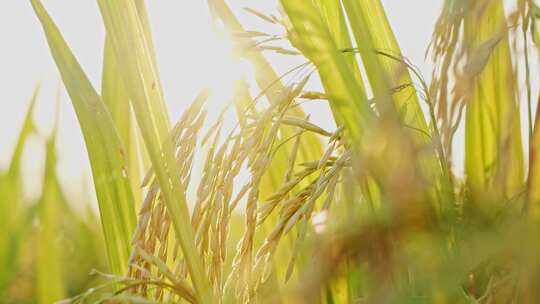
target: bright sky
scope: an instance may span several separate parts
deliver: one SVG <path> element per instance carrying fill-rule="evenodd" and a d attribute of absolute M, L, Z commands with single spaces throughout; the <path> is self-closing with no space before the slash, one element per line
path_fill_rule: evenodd
<path fill-rule="evenodd" d="M 24 169 L 29 196 L 34 196 L 39 193 L 43 166 L 43 139 L 48 133 L 54 120 L 56 91 L 61 87 L 62 91 L 58 153 L 60 178 L 73 197 L 84 188 L 93 197 L 93 189 L 87 186 L 90 179 L 90 169 L 81 133 L 69 99 L 61 86 L 57 70 L 52 59 L 41 28 L 31 8 L 29 1 L 11 0 L 1 0 L 0 5 L 0 143 L 0 168 L 4 168 L 9 159 L 33 90 L 37 83 L 41 83 L 41 93 L 39 97 L 35 118 L 43 137 L 34 139 L 27 150 Z M 178 1 L 148 1 L 151 24 L 157 50 L 157 55 L 166 98 L 173 122 L 177 119 L 185 106 L 204 86 L 210 86 L 221 96 L 229 95 L 231 82 L 240 75 L 245 66 L 233 61 L 229 55 L 230 45 L 227 41 L 213 32 L 205 1 Z M 94 85 L 99 90 L 100 84 L 104 31 L 96 0 L 45 0 L 44 4 L 58 26 Z M 407 0 L 405 6 L 403 0 L 385 0 L 384 4 L 404 54 L 420 67 L 426 77 L 430 75 L 431 65 L 424 61 L 424 55 L 442 0 Z M 228 0 L 229 4 L 239 13 L 243 7 L 250 7 L 267 12 L 276 12 L 276 0 L 255 1 L 239 0 Z M 248 28 L 259 30 L 267 25 L 248 14 L 240 13 L 241 19 Z M 294 60 L 273 55 L 270 59 L 276 62 L 277 71 L 284 71 L 291 67 Z M 315 108 L 314 117 L 326 117 Z"/>

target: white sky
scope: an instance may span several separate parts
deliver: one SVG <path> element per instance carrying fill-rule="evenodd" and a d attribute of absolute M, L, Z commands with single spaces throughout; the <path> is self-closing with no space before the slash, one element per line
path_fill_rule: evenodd
<path fill-rule="evenodd" d="M 14 0 L 0 0 L 0 168 L 5 168 L 9 159 L 34 87 L 40 82 L 42 88 L 37 105 L 35 118 L 43 137 L 34 139 L 27 150 L 24 169 L 28 194 L 33 197 L 39 193 L 42 173 L 43 151 L 42 142 L 52 126 L 55 109 L 55 98 L 60 80 L 40 26 L 28 1 Z M 147 1 L 165 95 L 173 121 L 177 119 L 185 105 L 192 100 L 201 88 L 208 86 L 215 88 L 219 94 L 226 95 L 233 79 L 239 75 L 237 64 L 231 60 L 227 53 L 227 44 L 213 32 L 205 1 L 197 0 Z M 44 4 L 55 21 L 97 90 L 100 84 L 104 31 L 97 4 L 95 0 L 44 0 Z M 420 67 L 427 78 L 431 72 L 431 65 L 424 61 L 424 55 L 442 0 L 406 0 L 385 0 L 384 5 L 404 54 Z M 90 179 L 90 170 L 82 137 L 72 106 L 62 87 L 59 141 L 58 145 L 59 165 L 58 169 L 62 182 L 73 195 L 86 188 L 86 192 L 93 196 L 93 188 L 87 186 Z M 251 7 L 267 12 L 276 10 L 276 0 L 253 1 L 243 0 L 228 0 L 229 4 L 238 12 L 244 7 Z M 242 12 L 241 19 L 248 28 L 258 29 L 265 24 Z M 284 71 L 291 67 L 292 61 L 282 56 L 271 56 L 277 63 L 277 71 Z M 320 113 L 315 109 L 314 117 L 324 118 L 325 113 Z"/>

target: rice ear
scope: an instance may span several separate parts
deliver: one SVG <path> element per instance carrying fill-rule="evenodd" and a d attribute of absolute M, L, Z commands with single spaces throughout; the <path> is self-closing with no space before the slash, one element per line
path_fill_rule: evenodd
<path fill-rule="evenodd" d="M 161 192 L 163 198 L 177 238 L 179 242 L 198 296 L 199 300 L 210 303 L 214 301 L 214 296 L 208 279 L 205 275 L 202 261 L 196 249 L 193 229 L 190 224 L 190 218 L 180 174 L 177 170 L 174 152 L 174 142 L 168 138 L 170 123 L 166 110 L 148 23 L 146 17 L 144 2 L 140 1 L 137 6 L 134 2 L 126 0 L 112 1 L 99 0 L 98 4 L 117 60 L 121 76 L 130 99 L 149 155 L 159 183 Z"/>

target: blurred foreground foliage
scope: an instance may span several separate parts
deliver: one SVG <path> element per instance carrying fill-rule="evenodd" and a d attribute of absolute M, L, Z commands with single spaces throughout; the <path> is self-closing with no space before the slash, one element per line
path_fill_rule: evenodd
<path fill-rule="evenodd" d="M 0 261 L 2 266 L 0 273 L 0 295 L 3 303 L 51 303 L 72 294 L 80 293 L 99 282 L 99 278 L 89 275 L 92 269 L 107 269 L 104 257 L 101 233 L 99 229 L 99 220 L 88 205 L 81 205 L 82 202 L 70 202 L 64 194 L 56 173 L 56 128 L 46 142 L 46 161 L 44 167 L 42 193 L 37 199 L 29 199 L 24 195 L 21 168 L 21 162 L 28 140 L 38 135 L 38 130 L 34 127 L 33 118 L 34 106 L 38 97 L 39 88 L 36 88 L 22 126 L 8 169 L 0 174 L 0 199 L 2 234 L 0 245 Z"/>

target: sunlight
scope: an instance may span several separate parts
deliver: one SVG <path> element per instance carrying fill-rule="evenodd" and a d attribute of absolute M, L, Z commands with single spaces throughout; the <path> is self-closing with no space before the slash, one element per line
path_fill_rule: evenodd
<path fill-rule="evenodd" d="M 223 106 L 226 102 L 230 101 L 234 94 L 235 83 L 239 80 L 245 77 L 246 70 L 241 59 L 234 55 L 234 44 L 230 36 L 226 34 L 222 27 L 218 23 L 210 33 L 210 55 L 204 68 L 208 77 L 207 84 L 212 96 L 209 101 L 214 105 L 219 107 Z"/>

